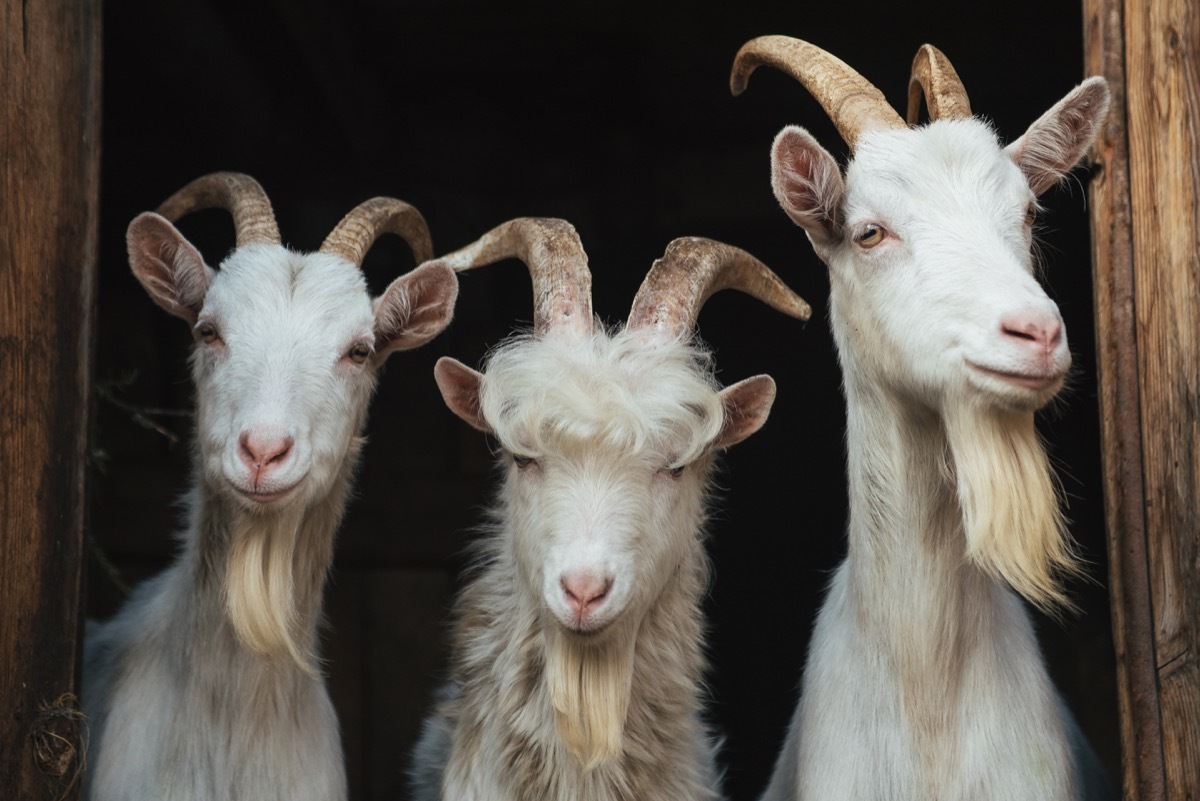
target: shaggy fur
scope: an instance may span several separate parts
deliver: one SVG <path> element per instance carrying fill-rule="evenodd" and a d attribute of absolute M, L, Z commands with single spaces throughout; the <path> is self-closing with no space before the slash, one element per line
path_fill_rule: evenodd
<path fill-rule="evenodd" d="M 83 797 L 91 801 L 336 801 L 348 795 L 337 720 L 317 666 L 322 591 L 333 554 L 334 535 L 350 491 L 376 370 L 393 348 L 414 346 L 446 326 L 455 297 L 457 280 L 445 267 L 423 267 L 398 279 L 373 305 L 360 271 L 340 258 L 324 254 L 295 254 L 275 245 L 248 245 L 237 250 L 214 272 L 172 226 L 160 217 L 144 214 L 130 226 L 131 264 L 156 303 L 195 325 L 198 342 L 191 362 L 198 397 L 195 466 L 179 557 L 163 574 L 139 587 L 112 621 L 89 628 L 85 646 L 83 705 L 89 717 L 91 744 Z M 241 443 L 249 433 L 271 443 L 286 434 L 291 446 L 267 468 L 253 468 Z M 371 358 L 359 360 L 364 345 L 375 349 Z M 405 341 L 411 329 L 425 332 Z"/>
<path fill-rule="evenodd" d="M 719 446 L 726 416 L 707 352 L 683 342 L 657 340 L 644 332 L 596 333 L 586 340 L 517 338 L 491 355 L 482 380 L 480 409 L 503 449 L 503 478 L 491 528 L 479 547 L 480 561 L 457 603 L 451 680 L 414 754 L 413 782 L 415 799 L 583 801 L 713 799 L 720 795 L 714 740 L 702 719 L 703 671 L 701 602 L 709 573 L 702 532 L 714 449 Z M 601 629 L 583 634 L 564 625 L 558 577 L 575 564 L 601 565 L 616 578 L 599 614 L 607 616 Z M 764 408 L 749 430 L 756 430 L 767 414 Z"/>
<path fill-rule="evenodd" d="M 864 132 L 843 180 L 832 157 L 803 129 L 786 128 L 773 149 L 773 187 L 786 213 L 805 230 L 831 275 L 831 322 L 844 375 L 850 500 L 849 555 L 837 571 L 817 622 L 795 716 L 764 799 L 816 801 L 1062 801 L 1106 797 L 1101 782 L 1092 785 L 1096 763 L 1049 681 L 1028 615 L 1017 594 L 1050 611 L 1068 604 L 1058 580 L 1079 568 L 1064 528 L 1056 482 L 1034 428 L 1033 414 L 1059 390 L 1070 359 L 1058 312 L 1031 275 L 1032 220 L 1037 194 L 1062 178 L 1090 146 L 1108 105 L 1104 82 L 1094 78 L 1066 97 L 1005 152 L 988 126 L 975 119 L 937 121 L 923 128 Z"/>

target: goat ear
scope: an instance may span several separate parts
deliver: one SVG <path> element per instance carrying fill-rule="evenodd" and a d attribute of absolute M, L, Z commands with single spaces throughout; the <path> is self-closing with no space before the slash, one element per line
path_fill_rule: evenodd
<path fill-rule="evenodd" d="M 492 429 L 483 416 L 480 401 L 480 392 L 483 375 L 451 357 L 441 357 L 435 365 L 434 376 L 444 400 L 451 411 L 474 428 L 487 433 L 492 433 Z"/>
<path fill-rule="evenodd" d="M 727 448 L 744 440 L 759 430 L 766 422 L 776 394 L 776 386 L 774 381 L 769 375 L 759 375 L 741 381 L 722 390 L 719 396 L 723 407 L 724 417 L 722 428 L 714 443 L 715 448 Z"/>
<path fill-rule="evenodd" d="M 392 282 L 382 295 L 374 301 L 376 359 L 382 361 L 393 351 L 416 348 L 428 342 L 444 330 L 451 320 L 458 291 L 458 281 L 453 271 L 442 262 L 434 261 L 422 265 Z"/>
<path fill-rule="evenodd" d="M 137 216 L 129 225 L 126 238 L 130 264 L 133 273 L 154 301 L 162 308 L 194 325 L 203 306 L 205 296 L 214 272 L 205 264 L 201 255 L 168 220 L 153 212 L 146 212 Z"/>
<path fill-rule="evenodd" d="M 838 237 L 841 225 L 840 217 L 844 186 L 840 170 L 834 158 L 804 129 L 796 126 L 788 126 L 778 134 L 772 147 L 772 187 L 776 197 L 789 217 L 817 244 L 830 244 Z"/>
<path fill-rule="evenodd" d="M 1040 195 L 1060 181 L 1080 160 L 1092 145 L 1107 114 L 1110 102 L 1110 93 L 1104 78 L 1092 77 L 1085 81 L 1034 122 L 1023 136 L 1008 146 L 1005 151 L 1021 170 L 1035 195 Z"/>

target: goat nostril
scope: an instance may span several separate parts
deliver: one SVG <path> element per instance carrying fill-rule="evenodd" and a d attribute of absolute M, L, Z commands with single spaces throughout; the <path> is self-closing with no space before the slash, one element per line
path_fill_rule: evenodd
<path fill-rule="evenodd" d="M 243 462 L 249 466 L 262 468 L 284 461 L 290 453 L 294 444 L 294 439 L 288 435 L 258 436 L 250 431 L 245 431 L 239 438 L 238 453 Z"/>
<path fill-rule="evenodd" d="M 604 600 L 612 587 L 612 578 L 601 578 L 588 574 L 578 574 L 560 578 L 560 585 L 569 604 L 576 613 L 581 614 Z"/>
<path fill-rule="evenodd" d="M 1021 315 L 1007 318 L 1002 320 L 1000 326 L 1003 335 L 1033 345 L 1048 349 L 1057 346 L 1062 338 L 1062 326 L 1059 320 L 1042 317 L 1028 316 Z"/>

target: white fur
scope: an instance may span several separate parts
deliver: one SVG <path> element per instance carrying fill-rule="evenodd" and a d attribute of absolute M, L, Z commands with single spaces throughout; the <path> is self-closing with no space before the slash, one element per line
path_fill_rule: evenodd
<path fill-rule="evenodd" d="M 714 740 L 701 719 L 703 670 L 701 601 L 709 570 L 702 537 L 713 444 L 722 429 L 723 409 L 708 353 L 696 347 L 641 332 L 597 333 L 584 340 L 522 337 L 506 343 L 490 356 L 482 379 L 481 410 L 501 447 L 502 486 L 476 571 L 458 601 L 451 683 L 415 752 L 415 798 L 466 801 L 573 801 L 714 799 L 720 795 Z M 559 579 L 576 570 L 611 576 L 610 593 L 585 633 L 574 628 Z M 519 467 L 511 454 L 536 460 Z"/>
<path fill-rule="evenodd" d="M 334 801 L 346 798 L 347 788 L 336 717 L 319 671 L 317 657 L 322 590 L 333 553 L 333 536 L 344 508 L 362 442 L 360 435 L 380 358 L 357 363 L 347 355 L 356 343 L 375 343 L 376 318 L 361 271 L 331 254 L 295 254 L 278 245 L 249 245 L 235 250 L 216 272 L 194 260 L 209 278 L 208 285 L 184 263 L 172 284 L 169 271 L 154 271 L 147 287 L 158 302 L 186 319 L 192 312 L 171 303 L 181 296 L 198 307 L 197 328 L 215 324 L 219 342 L 197 342 L 192 361 L 197 400 L 194 486 L 187 496 L 187 517 L 178 558 L 163 574 L 141 586 L 112 621 L 90 628 L 86 641 L 83 704 L 90 720 L 91 742 L 83 797 L 92 801 L 211 801 L 216 798 L 247 801 Z M 292 450 L 270 471 L 260 475 L 239 456 L 239 439 L 248 431 L 293 438 Z M 171 287 L 201 287 L 190 298 Z M 284 493 L 269 503 L 251 493 Z"/>
<path fill-rule="evenodd" d="M 1065 338 L 1038 350 L 1003 330 L 1012 320 L 1061 325 L 1057 309 L 1034 279 L 1028 213 L 1051 170 L 1056 180 L 1077 161 L 1093 137 L 1107 105 L 1105 101 L 1063 129 L 1039 121 L 1021 147 L 1038 155 L 1036 167 L 1023 171 L 1018 147 L 1003 151 L 990 127 L 975 119 L 939 121 L 917 129 L 866 132 L 859 139 L 843 185 L 834 160 L 801 128 L 784 129 L 774 151 L 774 186 L 783 208 L 806 232 L 830 272 L 832 326 L 842 367 L 848 415 L 849 549 L 818 618 L 795 716 L 764 799 L 814 801 L 1032 801 L 1066 801 L 1082 796 L 1070 721 L 1046 673 L 1028 614 L 1010 585 L 1047 609 L 1067 602 L 1057 582 L 1078 565 L 1065 534 L 1055 481 L 1033 427 L 1033 414 L 1059 390 L 1070 359 Z M 887 233 L 873 248 L 858 242 L 874 225 Z"/>

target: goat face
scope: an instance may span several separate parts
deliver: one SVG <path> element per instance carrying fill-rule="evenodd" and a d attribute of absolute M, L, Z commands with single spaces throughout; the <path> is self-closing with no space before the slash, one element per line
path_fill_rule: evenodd
<path fill-rule="evenodd" d="M 291 253 L 279 247 L 262 245 L 240 248 L 222 265 L 207 294 L 193 329 L 197 342 L 192 365 L 199 396 L 199 433 L 203 467 L 209 480 L 252 509 L 269 506 L 292 496 L 306 504 L 327 493 L 360 430 L 373 386 L 374 317 L 362 274 L 328 255 Z"/>
<path fill-rule="evenodd" d="M 1021 139 L 1003 150 L 987 125 L 973 118 L 937 121 L 921 128 L 866 131 L 858 140 L 844 182 L 833 158 L 802 128 L 788 127 L 777 137 L 772 156 L 774 191 L 786 211 L 806 232 L 830 270 L 832 322 L 847 375 L 864 370 L 870 381 L 935 410 L 969 396 L 988 404 L 1020 410 L 1037 409 L 1058 392 L 1071 362 L 1059 311 L 1033 278 L 1031 251 L 1038 196 L 1072 168 L 1090 145 L 1107 106 L 1107 90 L 1099 79 L 1083 84 L 1037 121 Z"/>
<path fill-rule="evenodd" d="M 494 433 L 507 453 L 501 515 L 512 539 L 521 593 L 552 622 L 568 633 L 596 638 L 625 620 L 635 627 L 699 543 L 713 450 L 734 444 L 757 430 L 765 421 L 774 397 L 774 384 L 768 376 L 753 377 L 721 391 L 712 380 L 706 354 L 682 342 L 650 340 L 643 331 L 597 334 L 583 342 L 519 339 L 495 351 L 489 359 L 485 376 L 451 359 L 440 360 L 436 376 L 449 407 L 475 427 Z"/>
<path fill-rule="evenodd" d="M 328 494 L 347 460 L 356 453 L 376 370 L 392 350 L 416 347 L 436 335 L 449 321 L 457 291 L 456 277 L 443 265 L 427 265 L 399 278 L 373 303 L 360 270 L 341 257 L 324 253 L 298 254 L 274 244 L 251 244 L 237 248 L 216 271 L 205 265 L 199 253 L 167 220 L 148 212 L 131 222 L 128 238 L 132 270 L 158 304 L 191 324 L 196 343 L 192 367 L 198 395 L 198 445 L 206 483 L 250 512 L 267 512 L 285 506 L 304 506 Z"/>

